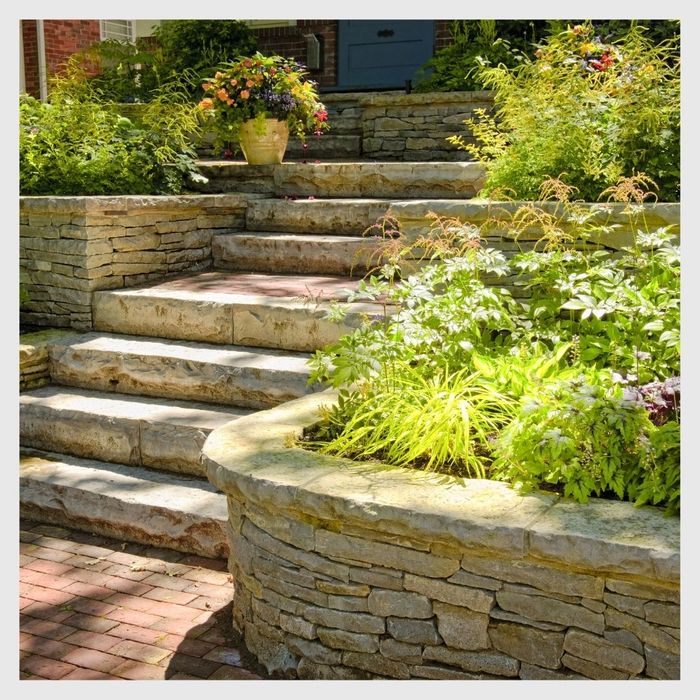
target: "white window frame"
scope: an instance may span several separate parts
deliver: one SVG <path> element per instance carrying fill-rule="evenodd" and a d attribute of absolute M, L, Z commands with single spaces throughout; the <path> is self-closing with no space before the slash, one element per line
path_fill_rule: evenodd
<path fill-rule="evenodd" d="M 100 40 L 115 39 L 128 42 L 133 44 L 135 37 L 134 24 L 134 20 L 99 20 L 100 24 Z M 120 27 L 125 22 L 126 35 L 121 34 L 117 37 L 116 32 L 113 34 L 108 25 L 112 23 L 120 23 Z"/>

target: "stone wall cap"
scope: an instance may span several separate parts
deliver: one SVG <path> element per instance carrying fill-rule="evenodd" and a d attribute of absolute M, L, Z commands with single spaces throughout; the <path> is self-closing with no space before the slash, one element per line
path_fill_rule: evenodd
<path fill-rule="evenodd" d="M 203 447 L 203 459 L 210 481 L 223 491 L 308 518 L 342 522 L 469 548 L 495 550 L 521 557 L 526 555 L 583 569 L 675 581 L 679 578 L 679 518 L 666 518 L 658 508 L 637 508 L 631 503 L 593 499 L 587 504 L 577 504 L 543 492 L 520 495 L 505 483 L 486 480 L 463 480 L 443 475 L 367 462 L 359 463 L 302 449 L 294 445 L 304 429 L 320 420 L 320 407 L 334 403 L 337 393 L 327 390 L 239 419 L 211 432 Z"/>
<path fill-rule="evenodd" d="M 413 92 L 408 95 L 404 92 L 388 93 L 371 93 L 359 98 L 359 104 L 363 107 L 386 106 L 391 105 L 400 106 L 423 105 L 481 102 L 493 99 L 493 91 L 457 91 L 453 92 Z"/>

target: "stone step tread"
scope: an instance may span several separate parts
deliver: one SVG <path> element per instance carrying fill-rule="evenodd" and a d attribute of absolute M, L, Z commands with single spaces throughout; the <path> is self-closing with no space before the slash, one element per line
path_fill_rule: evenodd
<path fill-rule="evenodd" d="M 20 510 L 25 517 L 38 516 L 40 520 L 120 538 L 212 557 L 226 556 L 228 548 L 225 531 L 227 520 L 226 498 L 204 479 L 169 474 L 144 468 L 132 467 L 37 450 L 21 449 L 20 454 Z"/>
<path fill-rule="evenodd" d="M 214 407 L 210 404 L 192 401 L 180 401 L 109 393 L 73 387 L 51 385 L 20 394 L 20 407 L 32 408 L 37 407 L 50 411 L 83 413 L 95 416 L 103 416 L 117 420 L 144 421 L 192 428 L 209 432 L 235 419 L 253 413 L 251 409 L 242 408 Z"/>
<path fill-rule="evenodd" d="M 208 343 L 109 333 L 91 332 L 62 342 L 56 342 L 49 347 L 49 372 L 53 383 L 124 394 L 200 401 L 220 405 L 254 408 L 267 408 L 312 392 L 317 389 L 308 385 L 309 369 L 307 365 L 308 353 L 243 346 L 229 347 Z"/>
<path fill-rule="evenodd" d="M 215 407 L 204 403 L 150 398 L 53 385 L 20 394 L 20 443 L 24 446 L 128 465 L 154 468 L 174 473 L 206 476 L 200 460 L 202 447 L 211 431 L 239 418 L 253 413 L 252 409 Z"/>
<path fill-rule="evenodd" d="M 341 275 L 281 274 L 216 270 L 202 272 L 141 286 L 117 290 L 96 291 L 95 295 L 118 295 L 125 298 L 144 296 L 152 297 L 189 298 L 196 297 L 207 301 L 227 303 L 263 303 L 268 302 L 273 305 L 285 301 L 302 301 L 311 297 L 317 301 L 346 300 L 349 292 L 357 289 L 360 282 Z M 242 235 L 258 235 L 254 233 Z"/>
<path fill-rule="evenodd" d="M 78 339 L 74 338 L 63 340 L 51 345 L 50 354 L 54 353 L 57 347 L 62 346 L 80 351 L 168 358 L 215 364 L 225 367 L 280 370 L 305 374 L 309 372 L 306 363 L 310 355 L 306 353 L 277 350 L 264 350 L 259 348 L 240 346 L 228 349 L 218 345 L 184 341 L 95 332 L 82 333 Z"/>
<path fill-rule="evenodd" d="M 359 326 L 366 315 L 374 316 L 383 312 L 381 304 L 362 302 L 347 302 L 348 294 L 357 289 L 358 281 L 339 276 L 256 274 L 225 271 L 211 271 L 133 288 L 95 292 L 93 296 L 93 321 L 96 329 L 104 332 L 218 344 L 312 352 L 338 340 L 340 336 Z M 332 300 L 345 308 L 347 314 L 341 323 L 327 318 Z"/>

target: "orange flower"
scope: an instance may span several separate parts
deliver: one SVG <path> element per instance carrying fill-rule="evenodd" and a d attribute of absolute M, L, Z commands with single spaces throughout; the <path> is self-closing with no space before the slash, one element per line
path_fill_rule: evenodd
<path fill-rule="evenodd" d="M 226 100 L 226 104 L 229 106 L 233 105 L 234 104 L 234 100 L 230 98 Z"/>
<path fill-rule="evenodd" d="M 231 85 L 235 87 L 238 83 L 237 79 L 231 79 L 230 82 Z"/>
<path fill-rule="evenodd" d="M 212 84 L 208 82 L 206 82 L 202 84 L 202 88 L 206 91 L 206 90 L 210 90 L 212 86 Z"/>
<path fill-rule="evenodd" d="M 240 94 L 241 99 L 246 100 L 250 97 L 250 94 L 248 90 L 242 90 Z"/>
<path fill-rule="evenodd" d="M 246 83 L 246 87 L 250 88 L 254 87 L 255 83 L 254 81 L 249 79 Z"/>
<path fill-rule="evenodd" d="M 212 109 L 214 105 L 213 104 L 213 100 L 210 98 L 203 98 L 199 103 L 199 107 L 204 110 Z"/>
<path fill-rule="evenodd" d="M 242 62 L 242 65 L 248 68 L 252 67 L 253 66 L 253 62 L 249 59 L 247 59 Z"/>
<path fill-rule="evenodd" d="M 220 79 L 224 75 L 222 72 L 218 71 L 215 74 L 215 78 L 218 79 Z"/>
<path fill-rule="evenodd" d="M 225 101 L 227 100 L 229 96 L 225 89 L 221 88 L 222 89 L 217 90 L 215 94 L 221 101 Z"/>

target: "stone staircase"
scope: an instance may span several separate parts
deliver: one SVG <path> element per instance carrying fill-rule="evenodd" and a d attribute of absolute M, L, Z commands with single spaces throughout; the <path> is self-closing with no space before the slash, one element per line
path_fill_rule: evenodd
<path fill-rule="evenodd" d="M 201 164 L 210 179 L 208 191 L 247 191 L 266 195 L 249 201 L 245 229 L 216 235 L 212 242 L 212 269 L 137 287 L 93 292 L 93 330 L 60 336 L 48 342 L 50 385 L 20 394 L 20 461 L 21 513 L 33 519 L 206 556 L 227 556 L 226 500 L 206 479 L 200 460 L 201 445 L 211 431 L 229 421 L 318 390 L 308 384 L 310 354 L 360 324 L 364 315 L 382 313 L 381 305 L 346 301 L 361 275 L 375 263 L 376 242 L 361 235 L 397 201 L 424 202 L 427 214 L 432 199 L 470 199 L 478 189 L 481 170 L 472 163 L 286 163 L 279 166 L 252 166 L 226 161 Z M 343 305 L 349 313 L 341 324 L 324 318 L 331 303 Z"/>

